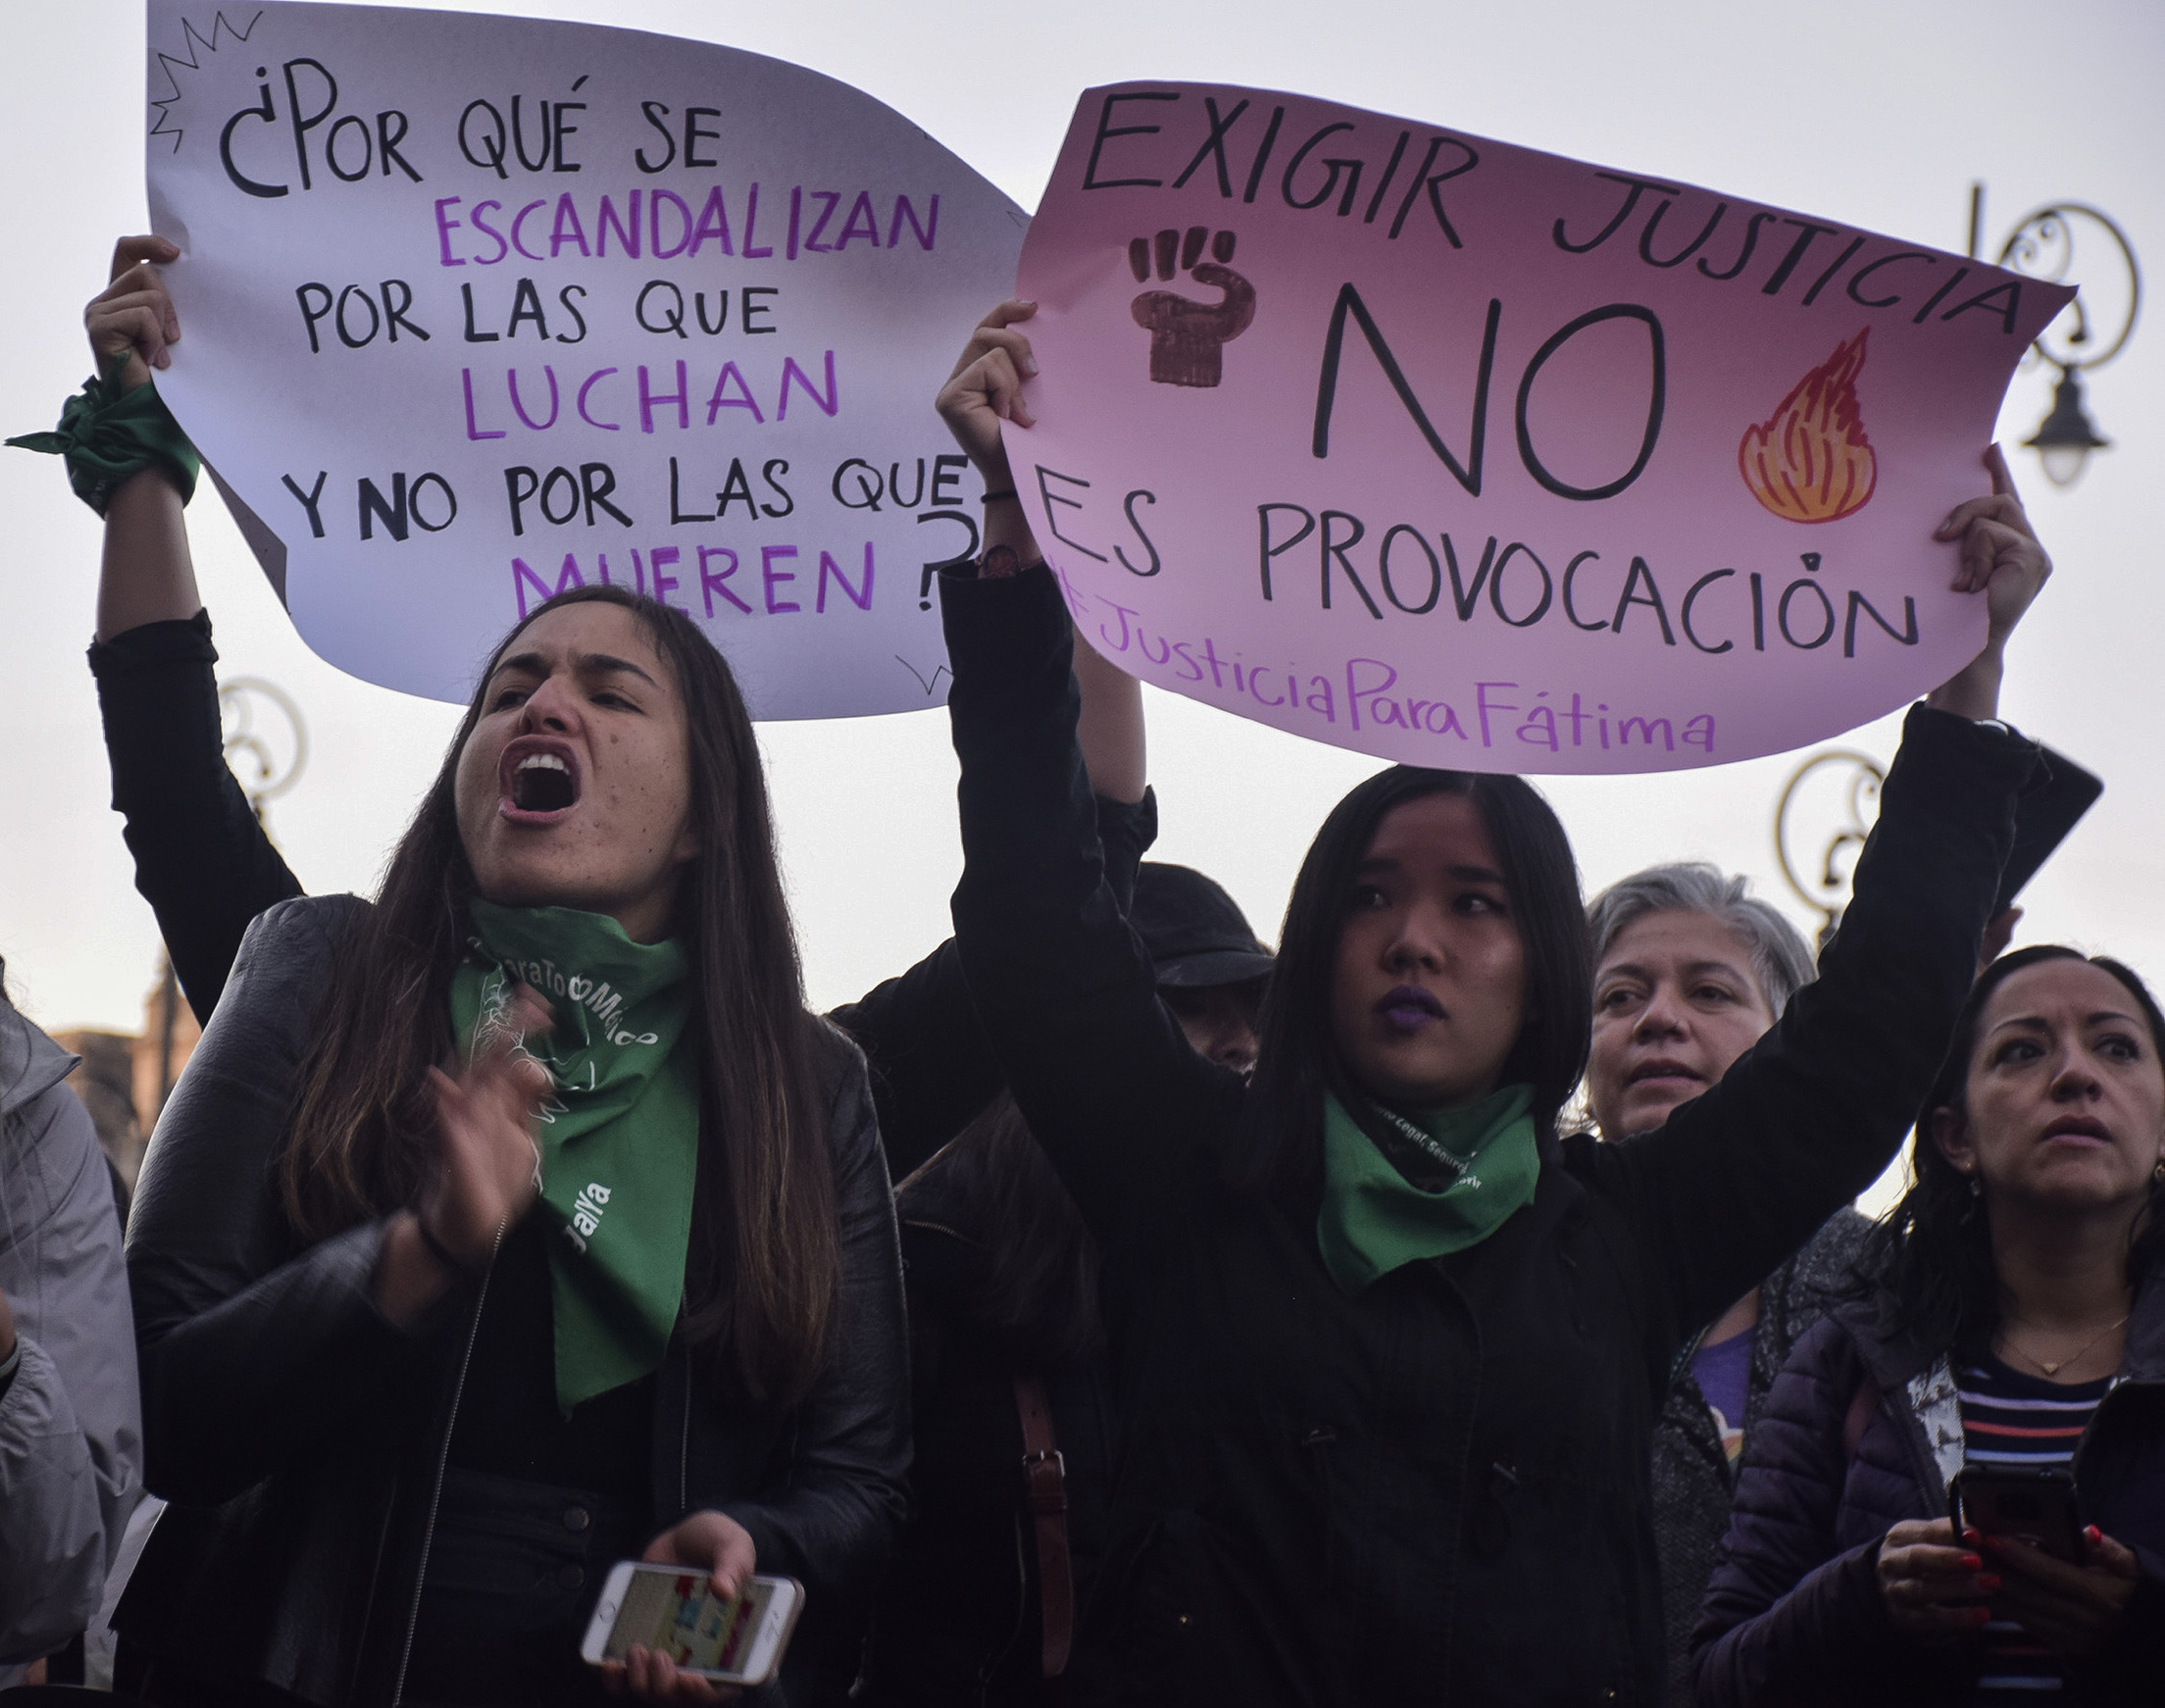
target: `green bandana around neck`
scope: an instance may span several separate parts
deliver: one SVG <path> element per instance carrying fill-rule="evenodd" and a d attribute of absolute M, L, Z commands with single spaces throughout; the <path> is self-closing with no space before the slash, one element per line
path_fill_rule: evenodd
<path fill-rule="evenodd" d="M 485 960 L 469 959 L 454 974 L 450 997 L 452 1024 L 471 1058 L 478 1031 L 503 1012 L 515 979 L 533 986 L 553 1008 L 554 1028 L 527 1045 L 557 1082 L 541 1115 L 541 1212 L 554 1230 L 547 1243 L 553 1304 L 556 1394 L 561 1412 L 658 1369 L 679 1314 L 689 1246 L 698 1135 L 697 1070 L 678 1047 L 691 1007 L 686 957 L 678 943 L 635 944 L 613 918 L 560 907 L 513 908 L 476 900 L 470 911 Z"/>
<path fill-rule="evenodd" d="M 1467 1108 L 1406 1115 L 1369 1105 L 1374 1137 L 1334 1094 L 1326 1093 L 1324 1115 L 1324 1190 L 1316 1234 L 1325 1266 L 1346 1295 L 1358 1294 L 1382 1276 L 1408 1264 L 1456 1252 L 1480 1242 L 1533 1197 L 1539 1166 L 1529 1086 L 1515 1083 Z"/>

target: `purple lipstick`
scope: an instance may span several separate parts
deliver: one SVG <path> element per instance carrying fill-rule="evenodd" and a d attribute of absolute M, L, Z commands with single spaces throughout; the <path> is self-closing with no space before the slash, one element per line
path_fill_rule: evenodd
<path fill-rule="evenodd" d="M 1392 988 L 1376 1005 L 1376 1010 L 1398 1032 L 1409 1035 L 1445 1016 L 1445 1011 L 1439 1001 L 1425 989 L 1411 984 Z"/>

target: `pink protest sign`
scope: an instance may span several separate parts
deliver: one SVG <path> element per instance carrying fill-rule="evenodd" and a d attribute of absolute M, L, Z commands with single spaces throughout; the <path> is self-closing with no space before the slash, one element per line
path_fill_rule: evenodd
<path fill-rule="evenodd" d="M 1131 83 L 1085 93 L 1022 253 L 1019 293 L 1042 304 L 1028 329 L 1044 369 L 1029 397 L 1040 425 L 1009 440 L 1031 519 L 1092 645 L 1138 677 L 1295 733 L 1405 762 L 1480 770 L 1580 772 L 1678 769 L 1779 751 L 1860 724 L 1947 678 L 1983 644 L 1983 602 L 1948 592 L 1953 550 L 1929 539 L 1951 506 L 1987 489 L 1979 462 L 2014 363 L 2073 292 L 1935 250 L 1736 198 L 1285 93 L 1180 83 Z"/>

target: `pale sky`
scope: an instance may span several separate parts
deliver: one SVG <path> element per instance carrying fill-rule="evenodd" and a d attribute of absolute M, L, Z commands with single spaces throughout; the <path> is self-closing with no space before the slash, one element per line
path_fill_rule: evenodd
<path fill-rule="evenodd" d="M 1193 78 L 1282 87 L 1724 190 L 1951 249 L 1965 245 L 1971 181 L 1985 181 L 1991 247 L 2026 211 L 2055 199 L 2092 202 L 2116 216 L 2145 259 L 2165 268 L 2165 9 L 2148 0 L 1825 0 L 1809 6 L 1731 0 L 1552 0 L 1202 4 L 1195 0 L 804 0 L 756 6 L 679 0 L 475 0 L 462 7 L 646 28 L 768 53 L 851 81 L 894 106 L 1033 208 L 1081 87 L 1129 78 Z M 2164 844 L 2165 591 L 2141 516 L 2165 447 L 2165 328 L 2153 320 L 2088 388 L 2091 415 L 2113 444 L 2068 492 L 2047 487 L 2031 452 L 2010 455 L 2058 574 L 2013 648 L 2005 715 L 2105 776 L 2105 800 L 2031 888 L 2021 941 L 2065 941 L 2117 953 L 2165 981 L 2165 911 L 2155 888 Z M 0 810 L 0 950 L 17 1000 L 45 1025 L 136 1029 L 158 953 L 152 916 L 132 889 L 82 652 L 91 633 L 99 529 L 51 459 L 0 451 L 9 549 L 0 577 L 0 679 L 13 685 L 6 803 Z M 113 236 L 142 229 L 142 9 L 129 0 L 72 0 L 65 6 L 12 7 L 0 86 L 8 337 L 0 347 L 0 422 L 8 434 L 47 428 L 89 368 L 78 312 L 102 284 Z M 942 937 L 958 859 L 946 716 L 927 713 L 762 729 L 812 1000 L 832 1006 L 899 970 Z M 272 811 L 272 830 L 309 889 L 370 891 L 454 723 L 454 709 L 355 682 L 307 652 L 208 486 L 190 512 L 198 568 L 229 676 L 268 677 L 301 702 L 314 749 L 307 775 Z M 1164 830 L 1156 854 L 1211 870 L 1272 938 L 1300 856 L 1330 802 L 1376 764 L 1151 691 L 1152 765 Z M 1548 780 L 1589 890 L 1654 860 L 1703 856 L 1748 874 L 1805 923 L 1775 868 L 1771 816 L 1794 755 L 1666 777 Z M 1999 430 L 2008 444 L 2029 437 L 2050 402 L 2049 370 L 2018 374 Z M 1889 758 L 1896 725 L 1883 719 L 1845 743 Z"/>

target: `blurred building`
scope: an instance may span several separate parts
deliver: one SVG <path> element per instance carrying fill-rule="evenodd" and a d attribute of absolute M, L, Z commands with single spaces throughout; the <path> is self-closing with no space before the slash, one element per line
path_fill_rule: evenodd
<path fill-rule="evenodd" d="M 54 1033 L 57 1044 L 83 1059 L 68 1079 L 88 1110 L 106 1154 L 132 1193 L 145 1148 L 165 1101 L 199 1039 L 200 1030 L 171 972 L 165 965 L 145 998 L 143 1025 L 135 1035 L 90 1030 Z"/>

